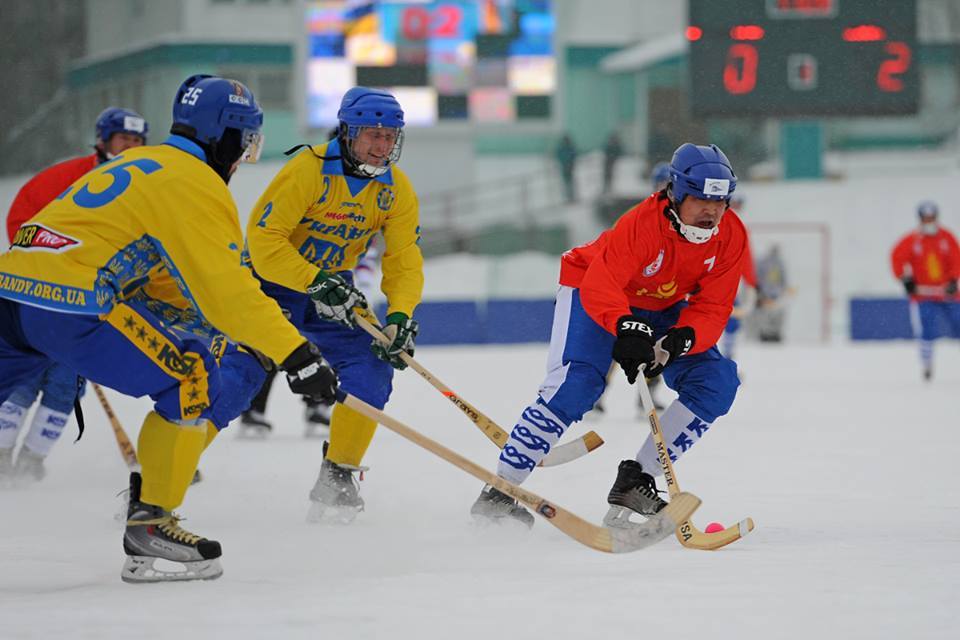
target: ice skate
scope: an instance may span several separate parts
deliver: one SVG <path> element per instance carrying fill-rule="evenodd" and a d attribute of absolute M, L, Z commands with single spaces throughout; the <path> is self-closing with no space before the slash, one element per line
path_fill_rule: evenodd
<path fill-rule="evenodd" d="M 307 522 L 327 521 L 349 525 L 364 508 L 364 502 L 359 493 L 359 479 L 353 475 L 358 472 L 362 480 L 362 473 L 368 468 L 349 465 L 338 465 L 325 458 L 329 443 L 325 442 L 323 449 L 324 459 L 316 482 L 309 495 L 311 503 L 307 516 Z"/>
<path fill-rule="evenodd" d="M 266 420 L 265 415 L 261 412 L 253 410 L 248 410 L 241 414 L 238 437 L 244 439 L 265 439 L 272 431 L 272 424 Z"/>
<path fill-rule="evenodd" d="M 307 400 L 307 404 L 304 415 L 305 427 L 304 436 L 308 438 L 323 438 L 329 435 L 329 428 L 332 411 L 332 406 Z"/>
<path fill-rule="evenodd" d="M 483 524 L 519 523 L 530 529 L 534 524 L 535 517 L 514 499 L 500 491 L 490 485 L 485 485 L 480 495 L 471 507 L 471 515 L 476 523 Z"/>
<path fill-rule="evenodd" d="M 646 517 L 654 515 L 665 507 L 667 503 L 659 497 L 654 479 L 651 475 L 644 472 L 641 465 L 634 460 L 625 460 L 620 463 L 616 480 L 608 495 L 607 501 L 610 507 L 603 520 L 605 525 L 612 527 L 629 528 L 632 523 L 629 518 L 633 512 Z"/>
<path fill-rule="evenodd" d="M 18 453 L 16 461 L 13 467 L 13 479 L 15 484 L 20 485 L 30 484 L 42 481 L 46 475 L 46 470 L 44 464 L 44 457 L 31 451 L 28 447 L 22 446 Z"/>
<path fill-rule="evenodd" d="M 141 475 L 134 471 L 130 476 L 130 503 L 123 542 L 124 551 L 127 555 L 121 574 L 122 581 L 133 583 L 216 579 L 222 575 L 222 568 L 220 563 L 221 547 L 219 543 L 188 532 L 179 526 L 180 517 L 159 507 L 140 502 Z"/>

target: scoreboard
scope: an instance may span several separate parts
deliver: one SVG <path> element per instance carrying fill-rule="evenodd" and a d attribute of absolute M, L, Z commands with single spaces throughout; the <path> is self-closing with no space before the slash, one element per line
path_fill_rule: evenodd
<path fill-rule="evenodd" d="M 689 25 L 686 32 L 690 53 L 690 96 L 694 116 L 737 116 L 748 115 L 778 117 L 892 115 L 917 113 L 919 98 L 919 76 L 916 57 L 916 0 L 741 0 L 732 3 L 715 0 L 689 0 Z"/>

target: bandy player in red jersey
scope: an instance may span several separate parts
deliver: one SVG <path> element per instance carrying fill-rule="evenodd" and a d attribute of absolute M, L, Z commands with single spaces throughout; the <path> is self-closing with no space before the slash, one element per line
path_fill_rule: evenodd
<path fill-rule="evenodd" d="M 569 427 L 591 409 L 605 388 L 605 375 L 612 361 L 617 361 L 632 385 L 644 365 L 647 378 L 662 373 L 665 383 L 680 396 L 661 414 L 662 431 L 674 460 L 697 442 L 718 418 L 729 411 L 739 385 L 735 363 L 721 355 L 716 345 L 730 315 L 742 272 L 748 236 L 741 220 L 727 208 L 738 181 L 728 160 L 719 148 L 686 143 L 676 150 L 670 164 L 670 183 L 637 205 L 594 241 L 563 254 L 545 379 L 534 402 L 524 409 L 500 455 L 497 475 L 516 484 L 523 482 Z M 662 473 L 650 436 L 634 458 L 622 461 L 607 502 L 649 516 L 667 504 L 659 498 L 653 476 Z M 495 488 L 486 486 L 470 511 L 476 519 L 515 519 L 532 526 L 534 516 Z"/>
<path fill-rule="evenodd" d="M 912 325 L 920 344 L 920 353 L 924 380 L 932 379 L 933 341 L 942 334 L 940 327 L 944 319 L 955 337 L 960 335 L 960 305 L 956 300 L 960 270 L 960 250 L 956 237 L 938 223 L 938 207 L 934 202 L 926 201 L 918 204 L 919 227 L 899 240 L 891 253 L 891 264 L 894 275 L 901 281 L 910 299 L 910 309 Z"/>

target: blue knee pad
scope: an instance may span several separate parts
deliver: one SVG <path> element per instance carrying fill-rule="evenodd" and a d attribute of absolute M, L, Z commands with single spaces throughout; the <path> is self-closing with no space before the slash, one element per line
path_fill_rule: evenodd
<path fill-rule="evenodd" d="M 55 364 L 46 370 L 42 379 L 41 386 L 43 393 L 41 400 L 41 405 L 55 411 L 68 414 L 72 412 L 78 389 L 77 385 L 78 377 L 77 373 L 70 368 L 60 364 Z"/>
<path fill-rule="evenodd" d="M 266 379 L 266 372 L 255 357 L 230 345 L 221 357 L 218 370 L 220 382 L 219 392 L 212 400 L 210 419 L 220 431 L 248 409 L 252 400 L 256 395 Z"/>
<path fill-rule="evenodd" d="M 711 423 L 728 412 L 732 405 L 740 382 L 737 373 L 736 363 L 720 354 L 715 346 L 706 352 L 679 358 L 664 370 L 663 377 L 666 385 L 678 393 L 680 402 L 701 419 Z"/>
<path fill-rule="evenodd" d="M 586 412 L 591 410 L 604 391 L 605 385 L 605 372 L 601 373 L 592 365 L 576 361 L 572 361 L 567 364 L 567 372 L 564 380 L 550 400 L 543 402 L 556 416 L 560 418 L 568 425 L 580 420 Z"/>

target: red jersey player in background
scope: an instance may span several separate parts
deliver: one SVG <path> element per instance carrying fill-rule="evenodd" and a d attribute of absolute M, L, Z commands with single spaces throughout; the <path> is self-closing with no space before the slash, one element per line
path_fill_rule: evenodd
<path fill-rule="evenodd" d="M 634 207 L 594 241 L 566 252 L 562 259 L 546 375 L 533 402 L 524 409 L 500 455 L 497 475 L 515 484 L 522 483 L 567 430 L 594 406 L 604 389 L 610 362 L 617 362 L 632 385 L 642 370 L 647 378 L 663 373 L 664 382 L 680 396 L 661 414 L 661 428 L 671 458 L 677 458 L 695 444 L 732 405 L 739 385 L 735 363 L 723 356 L 715 346 L 730 316 L 743 269 L 747 240 L 746 228 L 728 205 L 738 182 L 727 157 L 715 146 L 698 146 L 687 143 L 676 150 L 671 161 L 669 184 Z M 648 516 L 665 507 L 652 476 L 663 473 L 650 436 L 632 459 L 622 461 L 607 500 L 612 507 L 605 521 L 609 526 L 622 526 L 622 509 Z M 496 521 L 519 521 L 532 527 L 534 516 L 508 496 L 488 484 L 470 510 L 475 518 Z"/>
<path fill-rule="evenodd" d="M 43 480 L 45 473 L 44 460 L 60 436 L 72 410 L 77 391 L 77 374 L 61 365 L 53 365 L 33 385 L 17 388 L 0 407 L 0 485 Z M 19 228 L 63 192 L 75 181 L 98 165 L 112 159 L 127 149 L 145 144 L 149 127 L 143 117 L 131 110 L 111 107 L 104 110 L 96 120 L 94 153 L 62 161 L 40 172 L 21 187 L 11 206 L 7 218 L 7 234 L 11 247 Z M 41 390 L 44 394 L 14 464 L 13 453 L 19 431 L 25 422 L 28 412 Z"/>
<path fill-rule="evenodd" d="M 747 316 L 751 313 L 757 302 L 758 279 L 748 238 L 743 266 L 743 273 L 737 296 L 734 303 L 734 308 L 725 328 L 721 341 L 722 351 L 725 357 L 735 361 L 734 355 L 737 337 Z M 731 199 L 730 206 L 737 214 L 741 214 L 744 204 L 744 198 L 742 194 L 735 194 Z"/>
<path fill-rule="evenodd" d="M 929 200 L 918 204 L 919 227 L 899 240 L 891 253 L 891 264 L 894 275 L 901 281 L 910 300 L 911 321 L 920 345 L 920 354 L 924 380 L 932 379 L 933 341 L 944 334 L 941 327 L 946 324 L 954 337 L 960 336 L 960 305 L 956 300 L 960 270 L 960 250 L 956 237 L 938 223 L 938 206 Z"/>

